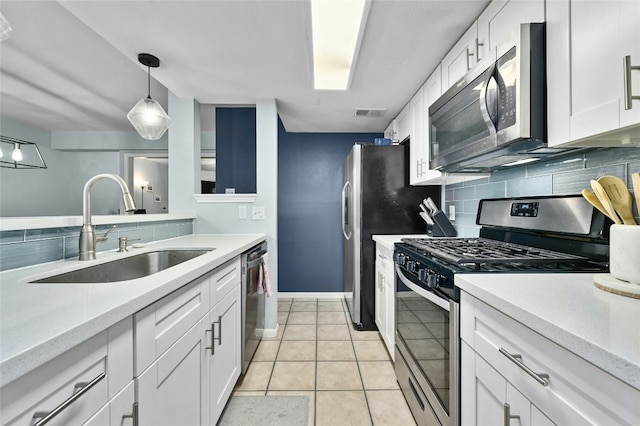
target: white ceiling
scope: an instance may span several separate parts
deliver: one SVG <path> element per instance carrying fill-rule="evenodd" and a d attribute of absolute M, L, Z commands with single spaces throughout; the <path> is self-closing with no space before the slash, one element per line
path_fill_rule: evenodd
<path fill-rule="evenodd" d="M 161 67 L 151 70 L 152 80 L 151 95 L 166 107 L 168 90 L 180 97 L 194 98 L 202 104 L 252 104 L 261 98 L 275 98 L 286 130 L 292 132 L 381 132 L 420 87 L 445 54 L 486 6 L 489 0 L 372 0 L 369 14 L 350 89 L 346 91 L 315 91 L 313 85 L 309 0 L 106 1 L 102 0 L 20 1 L 2 0 L 0 10 L 13 28 L 12 36 L 0 44 L 0 115 L 53 131 L 100 130 L 132 131 L 125 114 L 147 91 L 147 69 L 138 63 L 137 54 L 143 52 L 154 54 L 161 60 Z M 386 114 L 379 118 L 353 117 L 354 108 L 387 108 Z"/>

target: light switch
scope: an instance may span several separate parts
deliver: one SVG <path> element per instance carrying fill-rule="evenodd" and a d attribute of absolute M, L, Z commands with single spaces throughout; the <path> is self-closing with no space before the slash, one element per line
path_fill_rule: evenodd
<path fill-rule="evenodd" d="M 451 221 L 455 221 L 455 205 L 450 205 L 449 208 L 449 220 Z"/>
<path fill-rule="evenodd" d="M 239 206 L 238 209 L 238 219 L 245 220 L 247 219 L 247 206 Z"/>
<path fill-rule="evenodd" d="M 265 207 L 252 207 L 252 220 L 265 220 Z"/>

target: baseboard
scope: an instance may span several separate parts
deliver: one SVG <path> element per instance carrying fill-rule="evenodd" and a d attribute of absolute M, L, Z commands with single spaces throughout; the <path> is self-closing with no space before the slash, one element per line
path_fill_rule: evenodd
<path fill-rule="evenodd" d="M 269 338 L 277 337 L 279 326 L 277 322 L 275 328 L 271 329 L 256 329 L 256 335 L 260 337 Z"/>
<path fill-rule="evenodd" d="M 300 298 L 323 299 L 321 298 L 334 299 L 340 299 L 344 298 L 345 292 L 278 292 L 278 298 L 291 298 L 293 299 Z"/>

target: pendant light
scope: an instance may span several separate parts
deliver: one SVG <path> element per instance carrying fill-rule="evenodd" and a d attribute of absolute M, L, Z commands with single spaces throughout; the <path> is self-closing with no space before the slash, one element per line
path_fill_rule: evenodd
<path fill-rule="evenodd" d="M 157 140 L 161 138 L 171 124 L 171 120 L 160 104 L 150 96 L 150 67 L 159 68 L 160 62 L 158 58 L 148 53 L 140 53 L 138 57 L 139 62 L 148 67 L 148 96 L 137 102 L 127 115 L 128 119 L 143 139 L 151 140 Z"/>

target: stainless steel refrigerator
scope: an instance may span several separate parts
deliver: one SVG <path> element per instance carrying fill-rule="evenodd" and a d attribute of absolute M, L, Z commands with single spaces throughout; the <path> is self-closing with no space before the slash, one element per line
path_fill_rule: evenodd
<path fill-rule="evenodd" d="M 426 233 L 426 225 L 419 215 L 420 210 L 419 205 L 424 198 L 431 197 L 436 203 L 440 204 L 440 186 L 410 186 L 408 180 L 409 144 L 392 145 L 355 144 L 345 160 L 344 176 L 344 185 L 342 191 L 342 229 L 344 241 L 344 291 L 354 328 L 360 330 L 376 330 L 375 319 L 375 243 L 372 239 L 373 234 L 399 234 Z"/>

